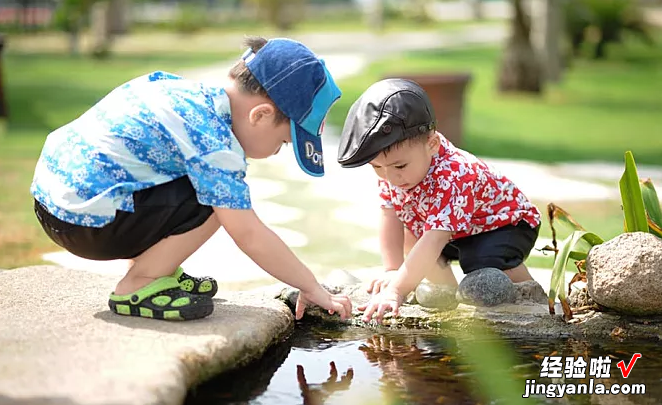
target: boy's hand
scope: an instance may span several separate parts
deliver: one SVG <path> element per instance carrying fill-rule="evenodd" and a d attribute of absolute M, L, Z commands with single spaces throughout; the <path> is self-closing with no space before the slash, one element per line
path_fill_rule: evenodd
<path fill-rule="evenodd" d="M 358 307 L 357 309 L 365 311 L 362 320 L 365 322 L 369 322 L 372 318 L 373 314 L 375 314 L 375 318 L 378 323 L 382 324 L 383 317 L 388 310 L 392 311 L 394 316 L 398 316 L 400 307 L 404 301 L 404 297 L 393 290 L 388 288 L 382 290 L 379 294 L 373 296 L 368 303 Z"/>
<path fill-rule="evenodd" d="M 350 299 L 345 295 L 332 295 L 322 287 L 318 285 L 319 287 L 309 292 L 300 291 L 297 301 L 295 311 L 295 319 L 299 320 L 303 317 L 305 309 L 309 304 L 315 304 L 327 310 L 329 314 L 338 313 L 343 321 L 344 320 L 350 317 L 352 312 L 352 305 Z"/>
<path fill-rule="evenodd" d="M 393 270 L 386 270 L 383 274 L 376 278 L 371 281 L 367 288 L 367 292 L 375 295 L 386 288 L 397 273 L 397 269 Z"/>

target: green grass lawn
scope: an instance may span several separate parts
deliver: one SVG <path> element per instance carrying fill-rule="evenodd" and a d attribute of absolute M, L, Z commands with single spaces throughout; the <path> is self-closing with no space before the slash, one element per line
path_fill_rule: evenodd
<path fill-rule="evenodd" d="M 632 150 L 637 162 L 662 165 L 662 45 L 651 49 L 633 42 L 627 48 L 617 47 L 610 49 L 614 58 L 603 62 L 576 60 L 560 85 L 550 86 L 542 97 L 516 95 L 500 96 L 496 90 L 496 79 L 500 50 L 492 48 L 426 52 L 403 55 L 375 63 L 363 74 L 340 82 L 344 95 L 332 112 L 329 121 L 341 126 L 353 101 L 373 82 L 398 73 L 423 73 L 470 72 L 473 77 L 466 96 L 464 124 L 464 148 L 477 155 L 551 162 L 574 160 L 602 160 L 622 162 L 624 150 Z"/>

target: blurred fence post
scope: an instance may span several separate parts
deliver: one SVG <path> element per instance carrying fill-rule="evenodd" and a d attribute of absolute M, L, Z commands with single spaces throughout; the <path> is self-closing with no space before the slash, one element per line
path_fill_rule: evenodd
<path fill-rule="evenodd" d="M 4 83 L 3 68 L 2 70 L 3 64 L 3 53 L 5 42 L 5 36 L 0 33 L 0 118 L 8 118 L 9 114 L 4 92 Z"/>
<path fill-rule="evenodd" d="M 399 78 L 411 80 L 420 85 L 428 95 L 433 106 L 437 122 L 437 129 L 452 143 L 456 146 L 461 147 L 463 142 L 463 117 L 465 93 L 467 87 L 471 80 L 471 74 L 467 73 L 443 73 L 445 74 L 393 75 L 389 77 L 394 78 Z"/>

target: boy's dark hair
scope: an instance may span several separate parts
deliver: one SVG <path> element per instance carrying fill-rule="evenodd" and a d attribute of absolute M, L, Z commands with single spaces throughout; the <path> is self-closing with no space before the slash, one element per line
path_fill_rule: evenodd
<path fill-rule="evenodd" d="M 266 91 L 249 70 L 242 58 L 229 70 L 229 77 L 236 82 L 240 90 L 246 93 L 263 96 L 269 99 L 269 97 Z M 266 45 L 267 41 L 265 38 L 257 36 L 250 36 L 245 39 L 244 44 L 245 46 L 250 48 L 256 54 L 260 49 Z M 289 121 L 289 118 L 274 104 L 276 112 L 275 123 L 278 124 Z"/>

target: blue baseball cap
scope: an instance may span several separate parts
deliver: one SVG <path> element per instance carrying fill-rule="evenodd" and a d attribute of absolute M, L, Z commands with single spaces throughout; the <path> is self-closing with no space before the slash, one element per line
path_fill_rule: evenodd
<path fill-rule="evenodd" d="M 334 103 L 341 97 L 341 93 L 327 69 L 323 60 L 319 58 L 306 46 L 291 39 L 278 38 L 269 40 L 256 54 L 249 48 L 242 57 L 247 67 L 274 103 L 291 120 L 291 135 L 298 164 L 309 175 L 319 177 L 324 175 L 324 168 L 321 135 L 328 112 Z"/>

